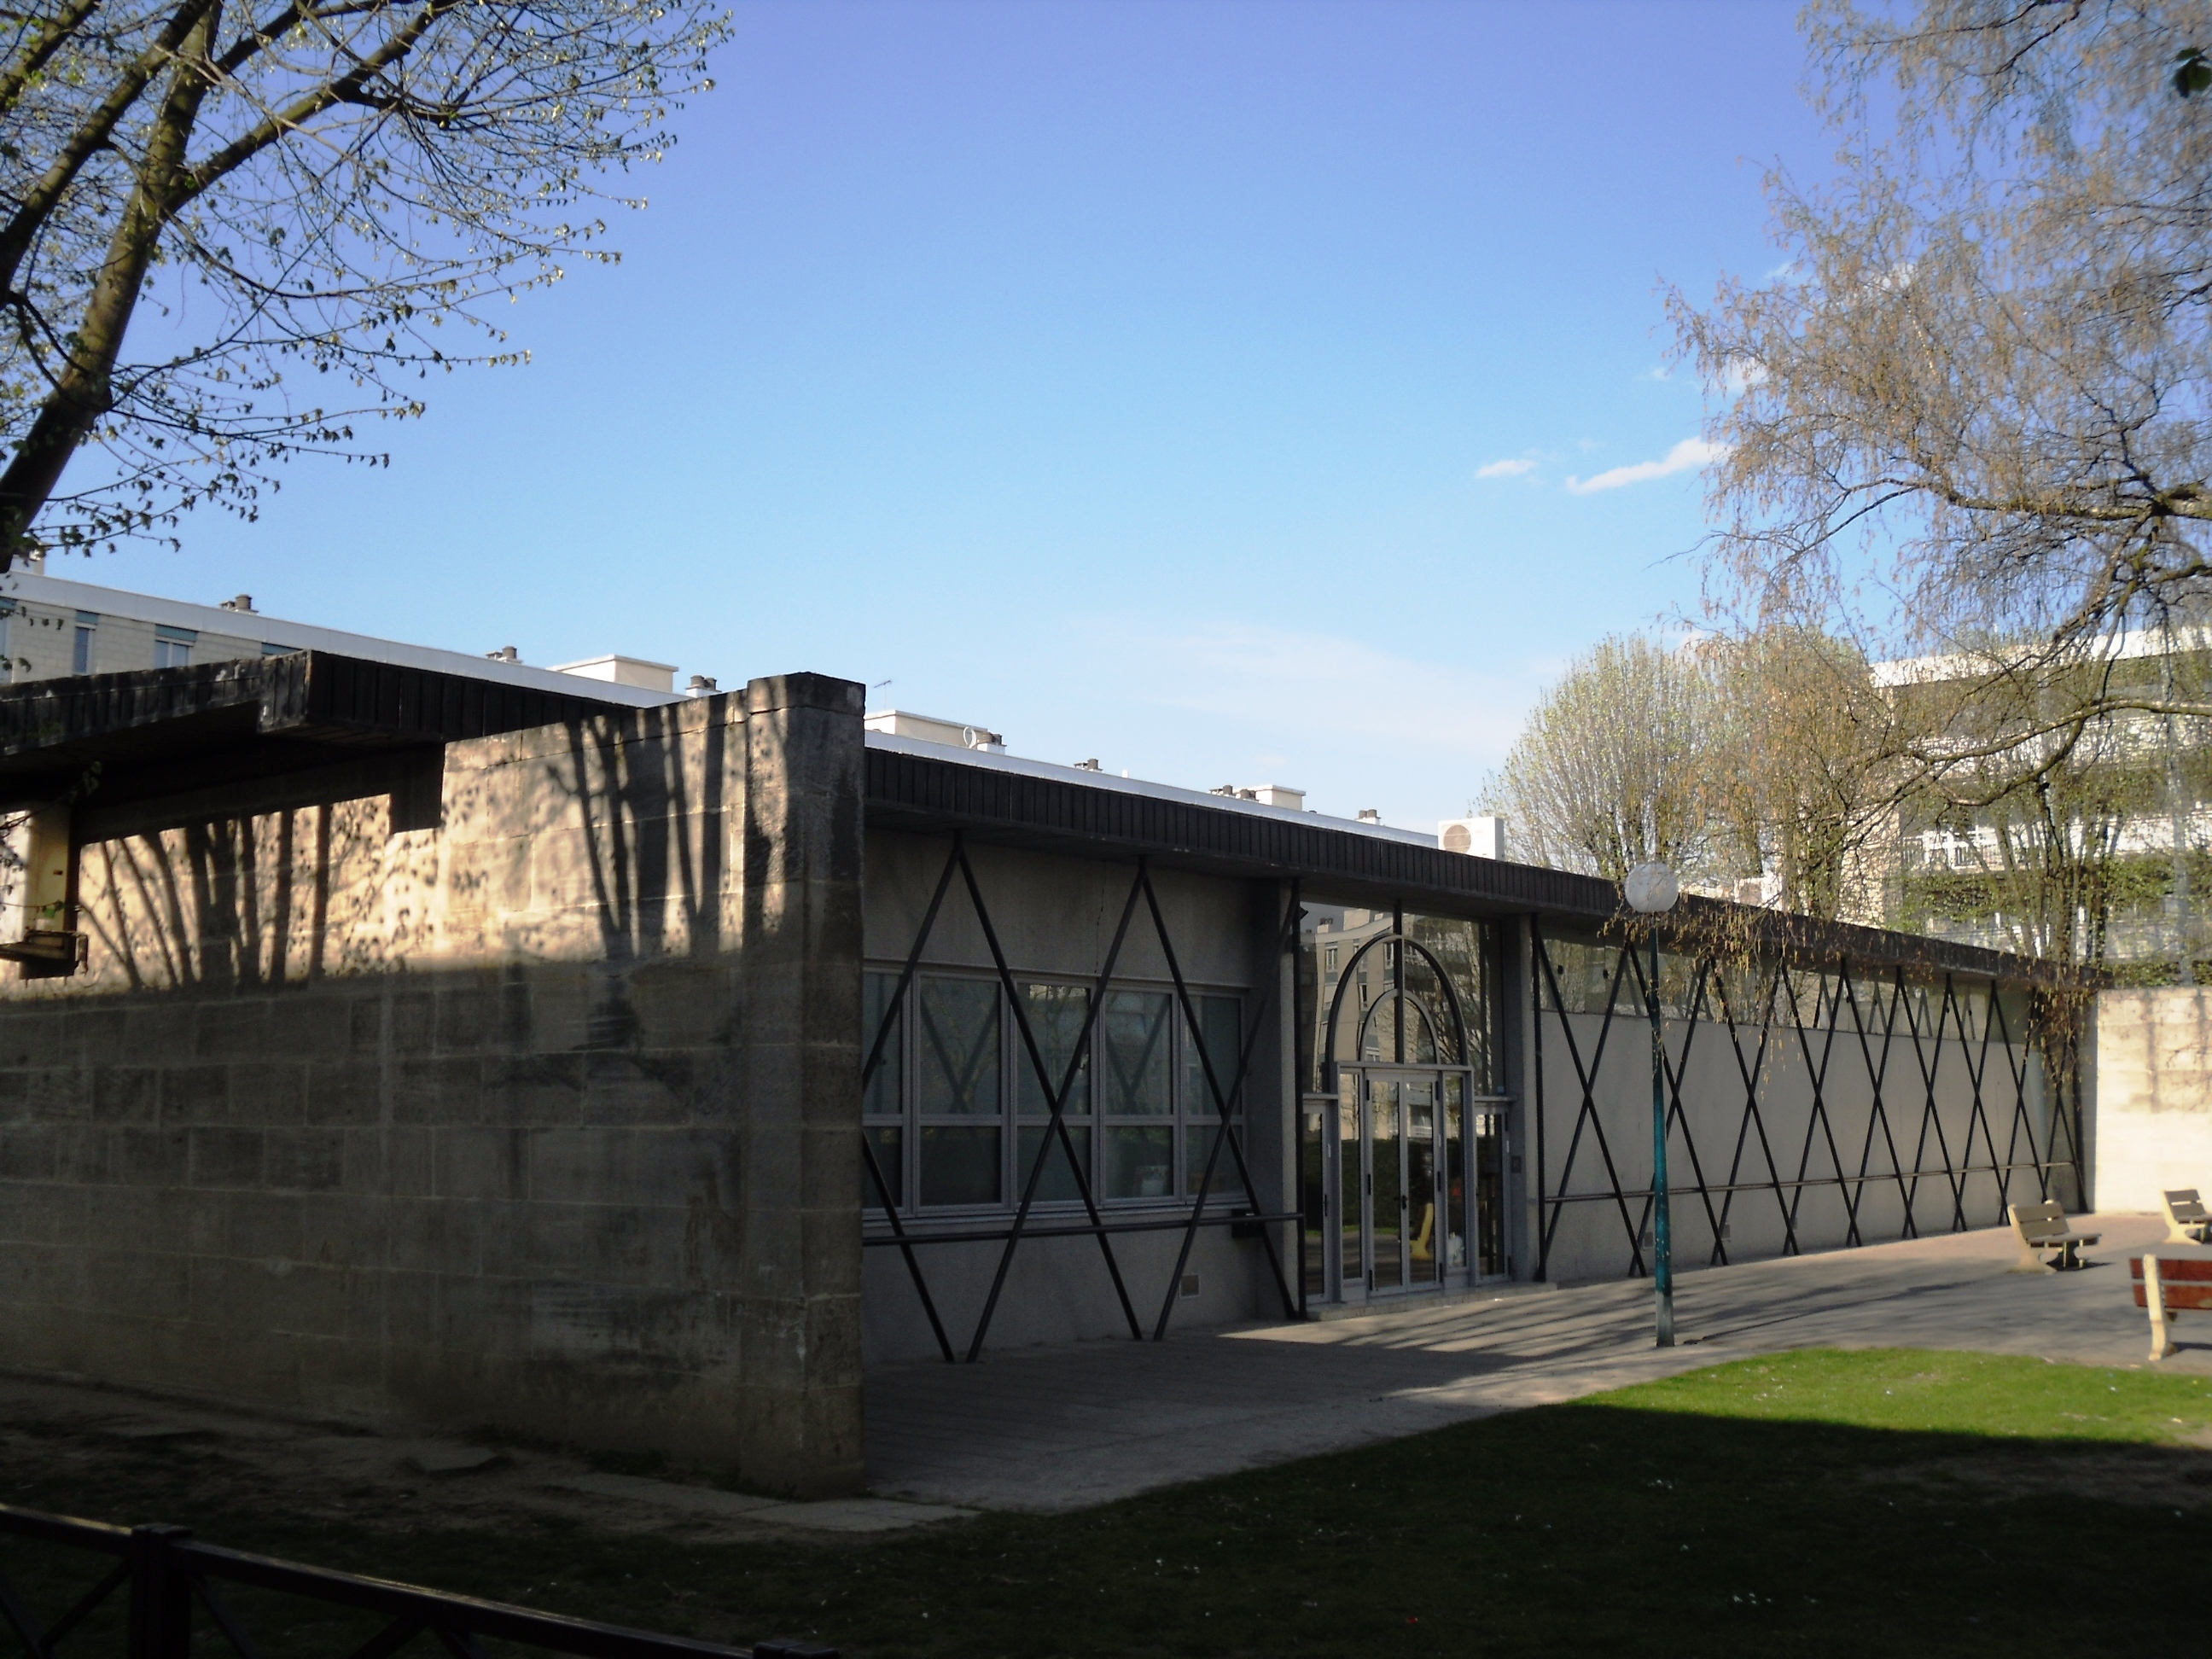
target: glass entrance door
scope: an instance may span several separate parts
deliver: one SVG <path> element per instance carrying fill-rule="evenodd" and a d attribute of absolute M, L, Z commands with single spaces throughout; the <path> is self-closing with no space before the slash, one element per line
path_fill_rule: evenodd
<path fill-rule="evenodd" d="M 1337 1146 L 1341 1293 L 1350 1299 L 1432 1287 L 1465 1272 L 1468 1192 L 1462 1142 L 1466 1079 L 1459 1072 L 1346 1067 L 1339 1101 Z"/>

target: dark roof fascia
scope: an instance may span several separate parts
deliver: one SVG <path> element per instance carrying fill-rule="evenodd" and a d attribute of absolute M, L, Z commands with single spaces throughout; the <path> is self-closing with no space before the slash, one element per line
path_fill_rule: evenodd
<path fill-rule="evenodd" d="M 978 841 L 1093 858 L 1146 856 L 1164 866 L 1232 877 L 1302 881 L 1314 897 L 1341 895 L 1353 902 L 1408 903 L 1443 914 L 1477 917 L 1533 915 L 1555 933 L 1589 936 L 1628 920 L 1613 883 L 1577 873 L 1471 856 L 1271 814 L 1259 814 L 872 747 L 866 753 L 866 810 L 869 826 L 933 834 L 959 830 Z M 1856 963 L 1960 973 L 2012 981 L 2055 982 L 2069 977 L 2052 964 L 1965 945 L 1850 924 L 1825 922 L 1694 896 L 1683 901 L 1681 916 L 1702 930 L 1735 926 L 1747 944 L 1801 961 L 1845 958 Z"/>
<path fill-rule="evenodd" d="M 131 770 L 173 769 L 180 760 L 204 755 L 218 777 L 227 765 L 281 769 L 289 763 L 326 764 L 334 751 L 415 748 L 575 720 L 609 719 L 626 725 L 653 710 L 438 672 L 307 651 L 259 659 L 35 681 L 0 688 L 0 794 L 29 799 L 39 790 L 68 787 L 96 762 L 104 770 L 99 793 L 112 796 Z"/>

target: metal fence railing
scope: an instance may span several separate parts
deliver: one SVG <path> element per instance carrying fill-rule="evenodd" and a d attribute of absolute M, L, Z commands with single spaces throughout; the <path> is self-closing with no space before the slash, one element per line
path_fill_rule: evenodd
<path fill-rule="evenodd" d="M 246 1587 L 368 1613 L 382 1621 L 375 1633 L 337 1659 L 385 1659 L 423 1637 L 452 1659 L 484 1659 L 487 1639 L 586 1659 L 837 1659 L 837 1650 L 796 1642 L 764 1642 L 748 1650 L 609 1625 L 229 1550 L 195 1540 L 187 1528 L 161 1525 L 125 1527 L 0 1505 L 0 1538 L 35 1540 L 112 1558 L 114 1565 L 52 1622 L 42 1623 L 0 1562 L 0 1616 L 32 1659 L 53 1659 L 60 1644 L 123 1593 L 125 1659 L 190 1659 L 200 1613 L 239 1659 L 264 1659 L 265 1653 L 218 1586 Z"/>

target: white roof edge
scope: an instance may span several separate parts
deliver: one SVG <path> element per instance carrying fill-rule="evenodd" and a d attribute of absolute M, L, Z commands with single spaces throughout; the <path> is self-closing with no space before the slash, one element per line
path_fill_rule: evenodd
<path fill-rule="evenodd" d="M 2039 654 L 2043 647 L 2027 647 L 2009 654 L 1999 650 L 1966 650 L 1877 660 L 1868 665 L 1875 684 L 1885 686 L 1939 682 L 1979 674 L 1997 673 Z M 2212 623 L 2181 623 L 2170 631 L 2151 628 L 2130 628 L 2081 641 L 2068 660 L 2105 661 L 2159 656 L 2166 650 L 2169 637 L 2179 650 L 2203 650 L 2212 646 Z"/>
<path fill-rule="evenodd" d="M 573 670 L 606 662 L 619 661 L 635 664 L 640 666 L 665 671 L 672 675 L 678 671 L 679 665 L 660 662 L 620 652 L 603 653 L 568 663 L 551 665 L 550 672 L 577 678 L 586 678 L 573 676 Z"/>
<path fill-rule="evenodd" d="M 1143 797 L 1291 822 L 1433 849 L 1438 845 L 1437 836 L 1375 823 L 1340 818 L 1310 811 L 1275 806 L 1189 788 L 1079 769 L 1071 766 L 1006 755 L 955 748 L 947 744 L 870 731 L 864 733 L 866 747 L 1052 781 L 1068 781 Z"/>
<path fill-rule="evenodd" d="M 18 569 L 0 575 L 0 599 L 10 598 L 140 619 L 298 648 L 317 649 L 406 666 L 638 707 L 658 707 L 682 700 L 678 693 L 657 691 L 465 653 L 412 644 L 286 620 L 258 611 L 231 611 Z"/>

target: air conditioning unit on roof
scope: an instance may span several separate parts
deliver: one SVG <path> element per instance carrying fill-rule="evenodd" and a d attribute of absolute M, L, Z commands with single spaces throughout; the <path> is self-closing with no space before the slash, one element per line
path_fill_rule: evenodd
<path fill-rule="evenodd" d="M 1485 815 L 1439 822 L 1437 833 L 1439 846 L 1444 850 L 1496 860 L 1505 859 L 1505 820 L 1502 816 Z"/>

